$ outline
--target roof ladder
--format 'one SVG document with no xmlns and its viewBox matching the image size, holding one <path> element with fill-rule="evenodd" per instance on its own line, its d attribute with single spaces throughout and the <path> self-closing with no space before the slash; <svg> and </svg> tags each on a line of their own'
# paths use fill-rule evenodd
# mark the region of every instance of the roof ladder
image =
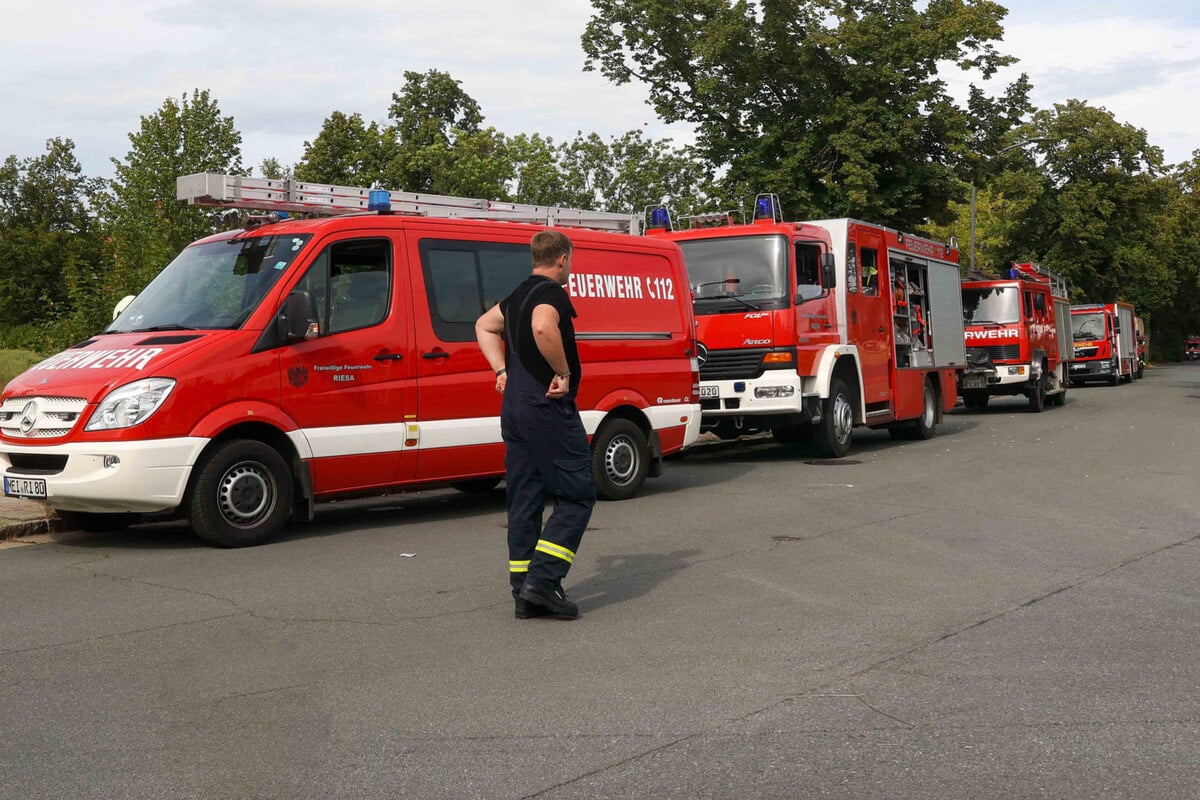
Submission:
<svg viewBox="0 0 1200 800">
<path fill-rule="evenodd" d="M 293 180 L 281 180 L 210 173 L 197 173 L 177 178 L 177 199 L 190 205 L 325 215 L 337 215 L 368 212 L 371 188 L 350 187 Z M 499 220 L 556 226 L 588 228 L 635 235 L 640 234 L 642 221 L 638 215 L 614 213 L 409 192 L 388 191 L 392 213 L 432 217 Z"/>
</svg>

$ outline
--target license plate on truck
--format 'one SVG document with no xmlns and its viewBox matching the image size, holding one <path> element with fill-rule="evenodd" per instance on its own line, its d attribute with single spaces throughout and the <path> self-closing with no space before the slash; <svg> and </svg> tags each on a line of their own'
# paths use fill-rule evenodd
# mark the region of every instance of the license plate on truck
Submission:
<svg viewBox="0 0 1200 800">
<path fill-rule="evenodd" d="M 714 385 L 703 385 L 700 387 L 699 396 L 701 398 L 719 398 L 719 387 Z"/>
<path fill-rule="evenodd" d="M 42 479 L 18 478 L 5 476 L 4 481 L 4 495 L 18 497 L 45 498 L 47 494 L 46 481 Z"/>
</svg>

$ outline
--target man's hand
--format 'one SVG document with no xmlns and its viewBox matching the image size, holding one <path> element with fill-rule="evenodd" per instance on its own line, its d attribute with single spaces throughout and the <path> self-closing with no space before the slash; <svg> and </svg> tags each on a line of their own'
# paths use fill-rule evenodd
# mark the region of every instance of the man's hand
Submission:
<svg viewBox="0 0 1200 800">
<path fill-rule="evenodd" d="M 570 388 L 570 376 L 562 376 L 556 374 L 549 385 L 549 389 L 546 394 L 546 398 L 557 399 L 566 395 Z"/>
<path fill-rule="evenodd" d="M 507 371 L 496 377 L 495 391 L 500 394 L 503 394 L 505 390 L 507 381 Z"/>
</svg>

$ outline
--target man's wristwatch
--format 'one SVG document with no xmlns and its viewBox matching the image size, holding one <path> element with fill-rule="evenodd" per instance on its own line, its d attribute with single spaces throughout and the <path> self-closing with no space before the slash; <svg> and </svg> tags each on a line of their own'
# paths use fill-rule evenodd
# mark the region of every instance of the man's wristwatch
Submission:
<svg viewBox="0 0 1200 800">
<path fill-rule="evenodd" d="M 556 373 L 556 376 L 562 378 L 570 378 L 571 373 L 569 371 L 567 372 Z"/>
<path fill-rule="evenodd" d="M 499 377 L 503 375 L 507 372 L 506 368 L 502 368 L 495 371 L 496 378 L 497 377 Z"/>
</svg>

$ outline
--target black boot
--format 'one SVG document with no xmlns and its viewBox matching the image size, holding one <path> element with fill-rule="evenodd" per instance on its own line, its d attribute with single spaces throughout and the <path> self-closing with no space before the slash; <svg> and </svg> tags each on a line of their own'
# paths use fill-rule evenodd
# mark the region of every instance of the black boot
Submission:
<svg viewBox="0 0 1200 800">
<path fill-rule="evenodd" d="M 527 580 L 520 591 L 518 601 L 524 600 L 531 606 L 542 607 L 548 615 L 561 619 L 577 619 L 580 615 L 578 606 L 566 596 L 565 592 L 559 587 L 548 588 L 538 586 Z"/>
</svg>

